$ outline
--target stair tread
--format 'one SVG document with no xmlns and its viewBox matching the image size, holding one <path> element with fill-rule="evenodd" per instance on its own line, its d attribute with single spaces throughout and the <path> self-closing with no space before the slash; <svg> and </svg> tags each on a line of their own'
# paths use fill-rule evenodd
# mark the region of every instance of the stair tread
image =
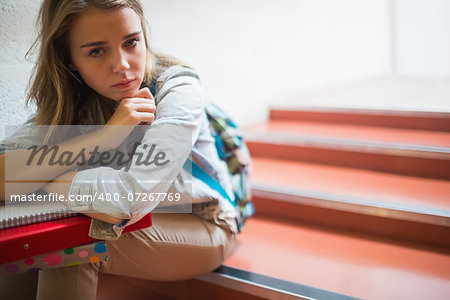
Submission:
<svg viewBox="0 0 450 300">
<path fill-rule="evenodd" d="M 449 181 L 436 179 L 421 178 L 373 171 L 295 161 L 280 160 L 270 158 L 254 157 L 251 176 L 251 182 L 257 185 L 294 189 L 315 193 L 365 200 L 375 203 L 379 202 L 388 203 L 393 203 L 425 210 L 435 210 L 447 216 L 450 214 L 450 186 Z"/>
<path fill-rule="evenodd" d="M 386 143 L 417 145 L 435 147 L 450 148 L 450 133 L 446 132 L 408 129 L 390 128 L 384 127 L 329 123 L 302 121 L 280 120 L 271 120 L 265 123 L 245 128 L 247 134 L 261 133 L 270 134 L 282 133 L 311 136 L 326 138 L 326 137 L 360 141 L 372 141 Z"/>
<path fill-rule="evenodd" d="M 401 128 L 450 132 L 450 113 L 446 110 L 434 111 L 412 110 L 408 111 L 402 110 L 382 110 L 370 108 L 365 109 L 352 107 L 343 108 L 333 107 L 321 107 L 315 106 L 311 107 L 294 105 L 294 106 L 274 107 L 270 109 L 269 120 L 293 120 L 347 124 L 356 124 L 369 126 Z"/>
<path fill-rule="evenodd" d="M 450 294 L 450 256 L 425 250 L 390 244 L 379 240 L 368 239 L 361 235 L 349 235 L 337 232 L 333 232 L 265 219 L 255 217 L 248 220 L 242 233 L 238 236 L 236 246 L 232 255 L 225 260 L 224 265 L 256 273 L 364 299 L 424 299 L 428 298 L 443 299 Z"/>
</svg>

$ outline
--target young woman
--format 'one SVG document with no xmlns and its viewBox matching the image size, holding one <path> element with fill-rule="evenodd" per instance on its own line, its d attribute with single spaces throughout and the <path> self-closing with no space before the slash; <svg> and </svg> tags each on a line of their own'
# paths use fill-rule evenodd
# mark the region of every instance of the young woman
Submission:
<svg viewBox="0 0 450 300">
<path fill-rule="evenodd" d="M 21 185 L 20 193 L 30 193 L 39 189 L 65 195 L 65 199 L 82 195 L 105 194 L 126 196 L 138 193 L 153 193 L 183 190 L 183 186 L 172 183 L 183 173 L 183 166 L 189 155 L 215 178 L 229 192 L 230 186 L 225 165 L 218 157 L 207 123 L 201 86 L 197 73 L 174 58 L 156 54 L 149 45 L 142 6 L 138 0 L 44 0 L 39 13 L 39 35 L 36 44 L 40 47 L 28 99 L 37 104 L 37 113 L 10 138 L 2 143 L 0 162 L 1 173 L 5 172 L 5 150 L 9 159 L 17 161 L 17 166 L 6 170 L 20 175 L 26 170 L 27 178 L 43 174 L 52 179 L 47 182 Z M 91 201 L 87 202 L 67 201 L 67 205 L 92 217 L 90 236 L 107 240 L 109 262 L 42 270 L 38 274 L 16 275 L 0 278 L 0 299 L 17 298 L 27 290 L 24 279 L 38 280 L 37 299 L 95 299 L 99 272 L 156 280 L 182 280 L 210 271 L 220 265 L 229 252 L 237 231 L 234 208 L 220 194 L 194 178 L 192 182 L 193 213 L 152 213 L 153 226 L 118 237 L 123 229 L 160 205 L 157 201 Z M 46 157 L 42 164 L 21 165 L 28 152 L 20 149 L 51 142 L 51 133 L 40 141 L 31 133 L 35 125 L 107 125 L 99 129 L 58 143 L 60 151 L 78 153 L 84 149 L 91 150 L 95 147 L 101 152 L 111 151 L 126 144 L 131 132 L 138 127 L 141 131 L 135 152 L 148 153 L 150 145 L 155 145 L 159 152 L 166 154 L 168 164 L 133 164 L 127 168 L 99 166 L 74 169 L 73 166 L 49 165 Z M 5 189 L 5 178 L 2 174 L 0 195 L 5 199 L 15 192 L 14 187 Z"/>
</svg>

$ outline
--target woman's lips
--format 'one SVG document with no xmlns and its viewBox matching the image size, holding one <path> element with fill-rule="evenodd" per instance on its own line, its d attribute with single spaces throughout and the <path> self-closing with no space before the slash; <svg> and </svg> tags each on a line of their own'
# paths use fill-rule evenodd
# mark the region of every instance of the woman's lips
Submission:
<svg viewBox="0 0 450 300">
<path fill-rule="evenodd" d="M 118 89 L 125 89 L 129 88 L 134 84 L 135 80 L 136 79 L 132 79 L 130 80 L 126 80 L 113 85 L 111 86 Z"/>
</svg>

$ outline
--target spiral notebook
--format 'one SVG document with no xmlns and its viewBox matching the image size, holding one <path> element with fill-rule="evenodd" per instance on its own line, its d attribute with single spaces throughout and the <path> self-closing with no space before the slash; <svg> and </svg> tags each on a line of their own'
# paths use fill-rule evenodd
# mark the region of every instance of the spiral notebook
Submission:
<svg viewBox="0 0 450 300">
<path fill-rule="evenodd" d="M 72 211 L 65 205 L 59 202 L 40 202 L 35 201 L 31 202 L 23 202 L 5 205 L 0 207 L 0 229 L 10 228 L 30 224 L 69 217 L 77 215 L 79 214 Z"/>
</svg>

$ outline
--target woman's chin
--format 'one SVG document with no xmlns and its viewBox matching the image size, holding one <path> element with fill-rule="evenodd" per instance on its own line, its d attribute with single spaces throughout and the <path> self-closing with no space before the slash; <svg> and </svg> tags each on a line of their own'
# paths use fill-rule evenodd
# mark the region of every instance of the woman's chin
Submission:
<svg viewBox="0 0 450 300">
<path fill-rule="evenodd" d="M 119 102 L 125 98 L 133 98 L 136 94 L 136 92 L 128 92 L 130 93 L 125 93 L 118 95 L 114 95 L 110 97 L 107 98 L 113 101 L 118 102 Z"/>
<path fill-rule="evenodd" d="M 138 90 L 134 88 L 126 91 L 124 91 L 122 92 L 113 99 L 116 101 L 120 101 L 125 98 L 132 98 L 136 97 Z"/>
</svg>

